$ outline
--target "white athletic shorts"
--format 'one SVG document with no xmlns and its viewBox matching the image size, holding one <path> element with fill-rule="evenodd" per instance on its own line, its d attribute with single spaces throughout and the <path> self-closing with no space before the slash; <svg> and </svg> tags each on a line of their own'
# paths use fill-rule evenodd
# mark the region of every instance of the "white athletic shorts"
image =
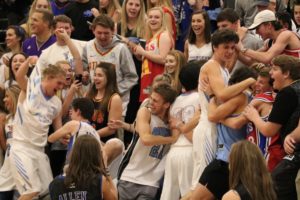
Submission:
<svg viewBox="0 0 300 200">
<path fill-rule="evenodd" d="M 5 156 L 4 162 L 0 170 L 0 192 L 10 191 L 14 189 L 15 189 L 15 185 L 14 180 L 11 173 L 11 169 L 9 160 L 10 152 L 10 145 L 8 144 Z"/>
<path fill-rule="evenodd" d="M 170 150 L 167 155 L 165 167 L 165 174 L 162 192 L 161 196 L 161 200 L 174 200 L 179 199 L 185 195 L 189 192 L 192 184 L 193 168 L 193 146 L 172 146 Z"/>
<path fill-rule="evenodd" d="M 21 195 L 26 194 L 37 192 L 41 195 L 48 193 L 48 187 L 50 183 L 53 179 L 48 157 L 44 152 L 44 148 L 39 148 L 27 143 L 26 144 L 14 141 L 13 142 L 10 151 L 10 155 L 9 157 L 12 175 L 14 179 L 17 189 Z"/>
</svg>

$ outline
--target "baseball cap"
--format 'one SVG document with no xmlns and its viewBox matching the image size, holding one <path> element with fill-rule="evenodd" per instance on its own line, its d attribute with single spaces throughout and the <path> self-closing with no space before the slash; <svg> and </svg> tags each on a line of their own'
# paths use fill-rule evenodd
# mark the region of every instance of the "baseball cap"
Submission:
<svg viewBox="0 0 300 200">
<path fill-rule="evenodd" d="M 250 30 L 255 29 L 261 24 L 265 22 L 277 21 L 276 20 L 276 18 L 274 12 L 273 12 L 269 10 L 264 10 L 260 12 L 255 16 L 253 24 L 249 27 L 247 28 Z"/>
<path fill-rule="evenodd" d="M 255 6 L 268 6 L 270 2 L 269 0 L 256 0 L 254 3 Z"/>
</svg>

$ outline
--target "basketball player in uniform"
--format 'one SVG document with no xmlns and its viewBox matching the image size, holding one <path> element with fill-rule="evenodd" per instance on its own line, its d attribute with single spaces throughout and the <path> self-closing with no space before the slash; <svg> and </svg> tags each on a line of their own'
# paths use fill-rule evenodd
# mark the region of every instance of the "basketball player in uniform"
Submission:
<svg viewBox="0 0 300 200">
<path fill-rule="evenodd" d="M 137 116 L 135 129 L 136 133 L 130 146 L 121 163 L 119 170 L 119 174 L 118 191 L 120 200 L 131 199 L 157 199 L 157 195 L 160 187 L 160 181 L 163 177 L 165 166 L 166 154 L 168 151 L 169 144 L 176 143 L 179 133 L 172 136 L 167 123 L 169 119 L 169 110 L 171 103 L 173 103 L 176 97 L 176 91 L 168 84 L 161 83 L 154 87 L 150 97 L 150 108 L 146 107 L 143 107 L 139 109 Z"/>
<path fill-rule="evenodd" d="M 16 115 L 14 123 L 13 137 L 11 140 L 11 145 L 8 151 L 7 157 L 9 160 L 12 176 L 22 200 L 32 199 L 35 197 L 41 198 L 48 190 L 49 183 L 52 181 L 52 175 L 47 155 L 44 152 L 44 148 L 47 144 L 47 140 L 49 125 L 53 123 L 54 128 L 61 126 L 61 118 L 60 113 L 62 104 L 59 98 L 55 95 L 57 91 L 62 89 L 64 85 L 65 75 L 65 71 L 58 66 L 53 65 L 45 69 L 40 76 L 32 76 L 28 79 L 26 76 L 29 66 L 30 58 L 26 61 L 21 65 L 16 75 L 16 79 L 22 91 L 21 91 L 18 102 Z"/>
</svg>

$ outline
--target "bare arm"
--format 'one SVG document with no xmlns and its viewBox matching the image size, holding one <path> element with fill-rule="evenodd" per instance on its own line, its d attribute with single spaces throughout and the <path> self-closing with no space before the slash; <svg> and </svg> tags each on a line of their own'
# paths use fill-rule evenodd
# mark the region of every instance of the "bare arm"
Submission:
<svg viewBox="0 0 300 200">
<path fill-rule="evenodd" d="M 1 149 L 6 150 L 7 145 L 6 144 L 5 129 L 5 114 L 4 116 L 1 112 L 0 114 L 0 145 Z"/>
<path fill-rule="evenodd" d="M 239 95 L 234 97 L 225 102 L 220 105 L 217 105 L 215 98 L 211 99 L 208 109 L 208 119 L 213 122 L 218 122 L 223 119 L 227 117 L 229 115 L 233 113 L 238 109 L 245 104 L 245 97 L 247 97 L 243 94 L 241 94 Z"/>
<path fill-rule="evenodd" d="M 265 136 L 267 137 L 271 137 L 277 134 L 282 126 L 282 125 L 268 121 L 268 122 L 263 121 L 259 115 L 257 110 L 251 105 L 248 105 L 245 110 L 244 113 L 244 114 L 248 119 L 254 123 L 256 128 Z"/>
<path fill-rule="evenodd" d="M 110 176 L 107 177 L 103 176 L 102 177 L 102 189 L 103 199 L 108 200 L 116 200 L 118 199 L 117 195 L 117 191 Z"/>
<path fill-rule="evenodd" d="M 271 47 L 268 51 L 263 52 L 259 52 L 251 49 L 247 49 L 244 53 L 244 55 L 249 57 L 255 60 L 266 64 L 270 63 L 273 58 L 281 53 L 286 47 L 289 43 L 290 38 L 292 33 L 288 31 L 287 31 L 280 33 L 281 34 L 277 37 L 276 41 Z"/>
<path fill-rule="evenodd" d="M 233 129 L 239 129 L 247 123 L 248 123 L 248 119 L 243 115 L 240 115 L 236 117 L 229 117 L 222 120 L 220 122 L 226 126 L 227 126 Z"/>
<path fill-rule="evenodd" d="M 165 16 L 165 20 L 167 27 L 167 29 L 172 36 L 173 36 L 174 32 L 172 24 L 172 17 L 171 13 L 167 12 L 166 12 L 164 16 Z"/>
<path fill-rule="evenodd" d="M 241 200 L 240 196 L 238 194 L 232 190 L 229 191 L 223 195 L 222 200 Z"/>
<path fill-rule="evenodd" d="M 188 50 L 189 52 L 188 45 L 188 40 L 186 40 L 184 46 L 184 54 L 187 61 L 189 57 Z"/>
<path fill-rule="evenodd" d="M 27 75 L 26 75 L 30 66 L 30 65 L 35 64 L 38 58 L 36 57 L 38 56 L 31 56 L 27 58 L 25 62 L 22 63 L 20 67 L 16 73 L 16 80 L 18 84 L 22 91 L 26 92 L 27 86 Z"/>
<path fill-rule="evenodd" d="M 195 128 L 199 121 L 200 117 L 200 110 L 197 110 L 194 114 L 192 118 L 189 121 L 185 123 L 180 120 L 179 120 L 174 117 L 170 117 L 169 124 L 170 128 L 173 129 L 177 129 L 181 132 L 179 133 L 187 133 L 191 131 Z"/>
<path fill-rule="evenodd" d="M 111 98 L 111 102 L 110 106 L 109 111 L 108 121 L 113 120 L 121 120 L 122 116 L 122 103 L 121 99 L 119 95 L 115 95 Z M 101 137 L 99 138 L 104 137 L 111 135 L 115 132 L 115 129 L 113 129 L 108 126 L 102 128 L 97 131 L 100 136 Z"/>
<path fill-rule="evenodd" d="M 157 135 L 152 135 L 150 124 L 151 113 L 150 112 L 147 108 L 143 107 L 138 112 L 136 122 L 136 129 L 139 134 L 140 138 L 142 142 L 145 146 L 150 146 L 157 145 L 174 143 L 177 139 L 177 135 L 176 137 L 165 137 Z"/>
<path fill-rule="evenodd" d="M 70 135 L 76 131 L 79 127 L 79 122 L 77 121 L 71 121 L 69 122 L 68 122 L 62 127 L 57 130 L 48 137 L 48 142 L 53 143 L 58 140 L 65 137 L 65 136 Z"/>
<path fill-rule="evenodd" d="M 70 37 L 66 32 L 65 30 L 57 30 L 56 33 L 57 36 L 62 38 L 68 47 L 73 57 L 75 64 L 75 74 L 83 74 L 83 65 L 81 57 L 79 52 L 77 48 L 73 42 Z"/>
<path fill-rule="evenodd" d="M 75 80 L 72 84 L 69 90 L 68 91 L 66 96 L 63 101 L 62 109 L 61 114 L 62 112 L 62 117 L 64 117 L 68 115 L 70 106 L 73 100 L 73 98 L 76 92 L 77 91 L 79 90 L 82 84 Z"/>
<path fill-rule="evenodd" d="M 136 46 L 136 48 L 135 52 L 140 55 L 156 63 L 160 64 L 164 64 L 165 62 L 165 58 L 172 47 L 172 39 L 169 32 L 167 31 L 163 31 L 165 32 L 161 33 L 159 41 L 159 54 L 156 54 L 151 51 L 147 51 L 143 49 L 140 45 Z"/>
<path fill-rule="evenodd" d="M 229 86 L 225 86 L 223 77 L 222 76 L 220 70 L 219 64 L 215 62 L 211 63 L 208 64 L 213 66 L 206 66 L 208 78 L 209 87 L 210 86 L 213 92 L 213 93 L 217 98 L 219 101 L 224 102 L 235 96 L 236 96 L 253 84 L 257 81 L 253 78 L 249 78 L 236 84 Z"/>
</svg>

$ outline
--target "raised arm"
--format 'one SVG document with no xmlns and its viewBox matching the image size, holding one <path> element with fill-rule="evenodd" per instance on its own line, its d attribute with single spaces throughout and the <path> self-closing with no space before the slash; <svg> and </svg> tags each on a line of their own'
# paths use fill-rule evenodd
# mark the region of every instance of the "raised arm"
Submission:
<svg viewBox="0 0 300 200">
<path fill-rule="evenodd" d="M 225 86 L 224 80 L 222 76 L 219 68 L 220 68 L 216 62 L 212 63 L 209 63 L 213 66 L 207 66 L 208 73 L 208 83 L 211 88 L 213 93 L 217 98 L 219 101 L 224 102 L 239 94 L 250 86 L 256 82 L 256 80 L 252 78 L 249 78 L 236 84 L 229 86 Z M 201 84 L 205 84 L 204 82 L 206 81 L 202 80 L 201 79 Z"/>
<path fill-rule="evenodd" d="M 27 82 L 28 76 L 27 78 L 27 73 L 30 67 L 32 67 L 36 62 L 38 58 L 37 56 L 29 56 L 26 60 L 26 61 L 22 63 L 20 67 L 16 73 L 16 80 L 18 84 L 22 91 L 26 92 L 27 86 Z"/>
<path fill-rule="evenodd" d="M 69 49 L 73 57 L 75 65 L 75 74 L 83 74 L 83 65 L 81 57 L 79 52 L 77 48 L 73 42 L 70 37 L 66 32 L 64 29 L 59 29 L 61 30 L 56 30 L 56 34 L 59 38 L 60 36 L 64 42 L 65 42 Z"/>
<path fill-rule="evenodd" d="M 63 101 L 62 109 L 61 114 L 62 112 L 62 117 L 64 117 L 68 115 L 70 106 L 73 100 L 74 96 L 77 90 L 78 91 L 79 91 L 82 85 L 82 83 L 77 81 L 76 79 L 72 84 L 69 90 L 68 91 L 66 96 Z"/>
</svg>

